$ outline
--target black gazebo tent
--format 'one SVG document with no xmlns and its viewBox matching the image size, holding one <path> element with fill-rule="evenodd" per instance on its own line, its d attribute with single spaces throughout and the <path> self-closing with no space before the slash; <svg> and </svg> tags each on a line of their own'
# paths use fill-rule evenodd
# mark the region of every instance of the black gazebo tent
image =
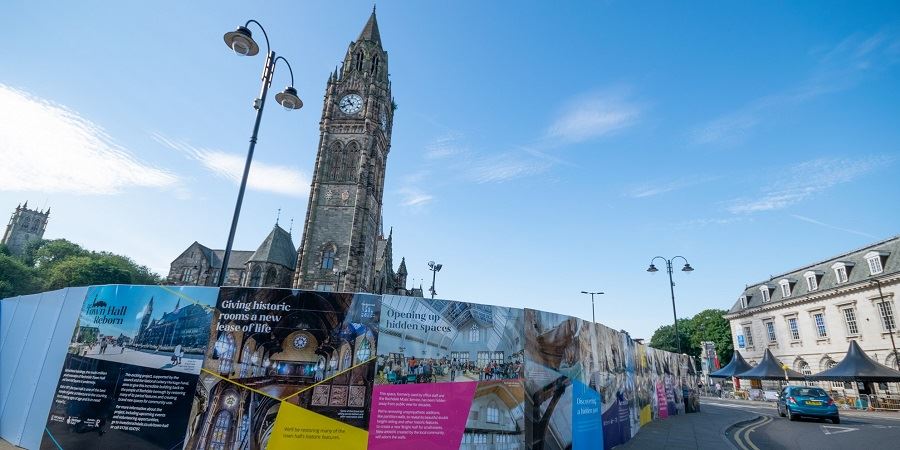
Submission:
<svg viewBox="0 0 900 450">
<path fill-rule="evenodd" d="M 871 359 L 859 346 L 855 340 L 850 342 L 850 346 L 843 360 L 832 368 L 823 371 L 817 374 L 808 376 L 807 379 L 812 380 L 835 381 L 891 382 L 900 382 L 900 371 L 895 370 L 881 364 Z"/>
<path fill-rule="evenodd" d="M 729 378 L 735 376 L 736 374 L 750 370 L 752 367 L 744 360 L 739 351 L 735 350 L 733 353 L 733 358 L 726 366 L 716 371 L 709 374 L 709 377 L 714 378 Z"/>
<path fill-rule="evenodd" d="M 767 347 L 763 358 L 757 366 L 747 371 L 735 375 L 736 377 L 746 379 L 773 380 L 796 379 L 806 379 L 805 375 L 791 369 L 783 369 L 782 364 L 771 352 Z"/>
</svg>

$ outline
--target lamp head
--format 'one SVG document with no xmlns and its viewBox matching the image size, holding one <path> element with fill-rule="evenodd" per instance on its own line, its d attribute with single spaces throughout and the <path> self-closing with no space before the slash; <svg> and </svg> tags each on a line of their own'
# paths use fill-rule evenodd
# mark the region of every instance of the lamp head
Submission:
<svg viewBox="0 0 900 450">
<path fill-rule="evenodd" d="M 657 272 L 658 270 L 655 265 L 651 263 L 648 269 L 647 268 L 647 272 Z"/>
<path fill-rule="evenodd" d="M 582 294 L 589 294 L 589 292 L 585 291 L 581 291 Z"/>
<path fill-rule="evenodd" d="M 299 97 L 296 88 L 289 86 L 275 96 L 276 101 L 287 110 L 297 110 L 303 107 L 303 103 Z"/>
<path fill-rule="evenodd" d="M 434 267 L 435 271 L 440 271 L 442 267 L 442 264 L 436 264 Z"/>
<path fill-rule="evenodd" d="M 433 268 L 435 266 L 435 262 L 433 261 L 428 261 L 427 265 L 428 265 L 429 268 Z"/>
<path fill-rule="evenodd" d="M 240 26 L 234 31 L 225 33 L 224 38 L 225 44 L 237 54 L 243 56 L 253 56 L 259 53 L 259 45 L 253 40 L 251 31 L 246 26 Z"/>
<path fill-rule="evenodd" d="M 694 270 L 690 265 L 689 263 L 686 263 L 682 269 L 682 271 L 686 272 L 690 272 Z"/>
</svg>

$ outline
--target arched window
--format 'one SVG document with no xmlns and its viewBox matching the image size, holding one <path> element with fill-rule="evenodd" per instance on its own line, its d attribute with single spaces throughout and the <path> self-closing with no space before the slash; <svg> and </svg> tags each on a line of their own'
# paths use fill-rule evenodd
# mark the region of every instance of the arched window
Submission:
<svg viewBox="0 0 900 450">
<path fill-rule="evenodd" d="M 240 437 L 239 442 L 244 442 L 247 436 L 249 429 L 249 414 L 244 414 L 241 422 L 240 433 Z"/>
<path fill-rule="evenodd" d="M 491 401 L 488 405 L 486 411 L 486 421 L 489 423 L 499 424 L 499 410 L 495 402 Z"/>
<path fill-rule="evenodd" d="M 232 413 L 227 410 L 221 410 L 216 416 L 209 445 L 207 448 L 210 450 L 225 450 L 228 443 L 228 435 L 232 420 Z"/>
<path fill-rule="evenodd" d="M 832 360 L 828 360 L 825 364 L 825 370 L 827 370 L 831 369 L 836 366 L 836 362 Z M 831 382 L 833 388 L 843 388 L 844 385 L 842 381 L 832 381 L 832 384 Z"/>
<path fill-rule="evenodd" d="M 250 287 L 259 287 L 261 279 L 261 268 L 257 265 L 252 269 L 251 274 L 250 283 Z"/>
<path fill-rule="evenodd" d="M 469 334 L 469 338 L 471 343 L 479 342 L 479 327 L 475 324 L 473 323 L 472 327 Z"/>
<path fill-rule="evenodd" d="M 359 156 L 359 144 L 355 142 L 351 142 L 347 147 L 342 164 L 341 173 L 341 180 L 346 181 L 356 181 L 357 177 Z"/>
<path fill-rule="evenodd" d="M 264 285 L 267 286 L 272 286 L 276 284 L 277 271 L 274 267 L 270 267 L 267 271 L 265 276 Z"/>
<path fill-rule="evenodd" d="M 251 358 L 252 354 L 250 351 L 249 345 L 245 346 L 241 356 L 241 366 L 239 378 L 245 378 L 250 373 L 249 370 L 251 366 Z"/>
<path fill-rule="evenodd" d="M 340 371 L 349 368 L 351 365 L 351 359 L 352 357 L 349 345 L 345 345 L 345 346 L 342 350 Z"/>
<path fill-rule="evenodd" d="M 799 364 L 799 371 L 804 375 L 812 375 L 812 371 L 809 365 L 809 364 L 802 360 Z M 815 386 L 815 384 L 816 383 L 808 381 L 804 383 L 808 386 Z"/>
<path fill-rule="evenodd" d="M 360 344 L 359 348 L 357 350 L 357 362 L 367 361 L 371 355 L 371 347 L 368 339 L 363 339 Z"/>
<path fill-rule="evenodd" d="M 343 162 L 343 157 L 342 144 L 339 142 L 334 142 L 331 146 L 330 150 L 326 153 L 325 172 L 326 176 L 326 180 L 335 181 L 340 180 L 340 172 Z"/>
<path fill-rule="evenodd" d="M 324 269 L 332 269 L 334 266 L 335 249 L 333 245 L 329 244 L 323 251 L 322 255 L 321 268 Z"/>
<path fill-rule="evenodd" d="M 219 372 L 223 375 L 228 375 L 232 370 L 235 345 L 234 338 L 229 332 L 220 336 L 216 343 L 216 349 L 219 355 Z"/>
<path fill-rule="evenodd" d="M 379 58 L 376 54 L 372 59 L 372 63 L 371 65 L 372 69 L 371 72 L 374 77 L 378 74 L 379 62 Z"/>
<path fill-rule="evenodd" d="M 354 61 L 353 65 L 354 69 L 358 71 L 362 71 L 363 69 L 363 64 L 364 56 L 362 51 L 357 51 L 354 56 Z"/>
</svg>

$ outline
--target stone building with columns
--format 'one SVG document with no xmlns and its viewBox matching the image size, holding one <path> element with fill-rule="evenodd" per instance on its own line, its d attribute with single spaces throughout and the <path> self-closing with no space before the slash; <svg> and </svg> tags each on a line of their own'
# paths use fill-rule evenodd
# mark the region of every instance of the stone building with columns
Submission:
<svg viewBox="0 0 900 450">
<path fill-rule="evenodd" d="M 899 365 L 894 350 L 900 341 L 897 331 L 897 296 L 900 291 L 900 235 L 783 273 L 747 286 L 725 316 L 730 323 L 735 347 L 751 365 L 759 362 L 767 348 L 783 363 L 804 374 L 814 374 L 832 367 L 844 357 L 851 340 L 855 340 L 866 353 L 880 363 L 896 369 Z M 819 382 L 821 386 L 834 392 L 855 388 L 846 383 Z M 897 390 L 896 382 L 874 388 Z"/>
</svg>

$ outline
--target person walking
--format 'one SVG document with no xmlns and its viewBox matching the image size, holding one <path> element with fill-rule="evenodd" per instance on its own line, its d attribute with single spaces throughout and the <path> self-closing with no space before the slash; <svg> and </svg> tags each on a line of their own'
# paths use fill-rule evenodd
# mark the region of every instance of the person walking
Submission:
<svg viewBox="0 0 900 450">
<path fill-rule="evenodd" d="M 718 381 L 715 386 L 716 393 L 719 398 L 723 397 L 722 396 L 722 387 L 720 383 Z"/>
<path fill-rule="evenodd" d="M 174 355 L 176 359 L 175 361 L 175 365 L 180 365 L 182 361 L 182 358 L 184 353 L 182 345 L 180 343 L 175 347 L 174 351 Z"/>
</svg>

